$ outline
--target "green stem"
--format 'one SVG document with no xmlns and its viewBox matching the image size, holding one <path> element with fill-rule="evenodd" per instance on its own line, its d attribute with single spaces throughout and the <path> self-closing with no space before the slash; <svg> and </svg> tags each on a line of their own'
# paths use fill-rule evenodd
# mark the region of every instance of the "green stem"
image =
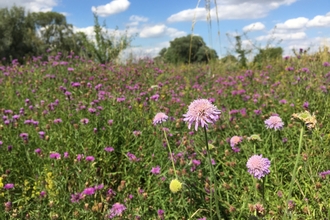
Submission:
<svg viewBox="0 0 330 220">
<path fill-rule="evenodd" d="M 170 145 L 169 144 L 166 132 L 164 128 L 162 128 L 164 132 L 164 134 L 166 141 L 170 154 L 172 164 L 175 176 L 176 179 L 178 179 L 177 177 L 177 173 L 175 168 L 173 156 Z"/>
<path fill-rule="evenodd" d="M 289 188 L 289 191 L 287 203 L 287 205 L 292 196 L 293 187 L 295 180 L 296 173 L 298 165 L 298 163 L 300 158 L 300 154 L 302 146 L 302 142 L 304 130 L 304 127 L 302 127 L 300 133 L 299 144 L 298 148 L 298 152 L 297 154 L 294 168 L 291 181 Z M 286 210 L 286 215 L 288 216 L 289 213 L 288 206 Z"/>
<path fill-rule="evenodd" d="M 210 171 L 210 204 L 211 220 L 213 215 L 212 214 L 212 179 L 214 179 L 214 187 L 215 199 L 216 211 L 218 219 L 220 220 L 221 218 L 218 202 L 219 201 L 217 191 L 218 187 L 217 186 L 217 181 L 215 177 L 215 176 L 211 159 L 211 157 L 209 149 L 207 134 L 206 128 L 204 125 L 205 144 L 206 142 L 207 153 L 209 161 Z"/>
</svg>

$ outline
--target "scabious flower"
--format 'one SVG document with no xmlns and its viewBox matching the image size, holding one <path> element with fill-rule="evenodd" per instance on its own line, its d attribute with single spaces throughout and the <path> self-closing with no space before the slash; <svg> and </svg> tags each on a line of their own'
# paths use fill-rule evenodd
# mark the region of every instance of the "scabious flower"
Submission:
<svg viewBox="0 0 330 220">
<path fill-rule="evenodd" d="M 127 209 L 126 208 L 123 204 L 117 203 L 115 203 L 110 210 L 110 213 L 108 217 L 111 219 L 117 216 L 121 216 L 123 211 Z"/>
<path fill-rule="evenodd" d="M 178 179 L 175 179 L 171 180 L 169 188 L 170 188 L 171 192 L 175 193 L 181 190 L 182 188 L 182 184 Z"/>
<path fill-rule="evenodd" d="M 195 129 L 197 132 L 199 126 L 207 128 L 208 126 L 208 122 L 212 124 L 218 120 L 221 114 L 221 111 L 208 100 L 206 99 L 197 99 L 192 102 L 188 107 L 188 111 L 187 113 L 183 115 L 185 119 L 182 119 L 188 123 L 188 128 L 190 129 L 192 124 L 195 123 Z"/>
<path fill-rule="evenodd" d="M 160 166 L 155 166 L 157 167 L 152 167 L 151 171 L 149 171 L 153 174 L 158 175 L 160 172 L 160 168 L 161 170 Z"/>
<path fill-rule="evenodd" d="M 159 123 L 159 124 L 166 121 L 168 118 L 168 116 L 164 113 L 160 112 L 156 114 L 153 120 L 153 124 L 155 125 Z"/>
<path fill-rule="evenodd" d="M 260 179 L 261 178 L 270 173 L 270 169 L 269 171 L 271 161 L 267 158 L 263 158 L 262 155 L 253 155 L 253 156 L 249 158 L 246 165 L 248 169 L 248 172 L 256 178 Z"/>
<path fill-rule="evenodd" d="M 328 171 L 324 171 L 319 173 L 320 177 L 324 179 L 327 175 L 330 175 L 330 170 L 326 170 Z"/>
<path fill-rule="evenodd" d="M 244 139 L 240 136 L 233 136 L 230 140 L 230 145 L 235 152 L 239 152 L 241 150 L 236 146 L 239 145 L 243 140 Z"/>
<path fill-rule="evenodd" d="M 282 129 L 284 125 L 284 123 L 280 117 L 278 116 L 271 116 L 266 120 L 265 121 L 265 122 L 267 129 L 271 129 L 278 130 Z"/>
</svg>

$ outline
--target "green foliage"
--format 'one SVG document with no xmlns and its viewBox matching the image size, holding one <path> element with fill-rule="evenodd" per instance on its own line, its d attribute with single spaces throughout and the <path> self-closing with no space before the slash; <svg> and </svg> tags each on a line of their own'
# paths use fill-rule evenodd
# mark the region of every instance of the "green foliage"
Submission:
<svg viewBox="0 0 330 220">
<path fill-rule="evenodd" d="M 119 34 L 117 29 L 111 34 L 107 31 L 105 23 L 102 27 L 99 23 L 97 14 L 94 14 L 94 27 L 95 39 L 88 39 L 86 35 L 82 35 L 83 42 L 86 49 L 87 54 L 92 57 L 99 62 L 104 64 L 117 59 L 121 51 L 122 51 L 128 47 L 133 39 L 128 36 L 127 32 L 123 34 Z"/>
<path fill-rule="evenodd" d="M 160 51 L 159 56 L 166 62 L 175 64 L 184 63 L 184 64 L 191 63 L 207 63 L 214 59 L 218 58 L 216 51 L 207 47 L 203 39 L 199 36 L 188 35 L 184 37 L 176 38 L 170 42 L 170 48 L 164 48 Z"/>
<path fill-rule="evenodd" d="M 254 64 L 258 64 L 258 65 L 262 66 L 267 63 L 273 62 L 279 59 L 282 59 L 283 51 L 284 50 L 280 47 L 274 47 L 276 48 L 272 48 L 260 49 L 258 54 L 255 56 L 253 60 Z"/>
</svg>

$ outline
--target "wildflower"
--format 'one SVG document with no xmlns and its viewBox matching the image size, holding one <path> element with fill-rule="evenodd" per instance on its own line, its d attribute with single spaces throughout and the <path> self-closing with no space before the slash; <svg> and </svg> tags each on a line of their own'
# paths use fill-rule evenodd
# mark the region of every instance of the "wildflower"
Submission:
<svg viewBox="0 0 330 220">
<path fill-rule="evenodd" d="M 7 183 L 6 185 L 5 183 L 4 189 L 10 189 L 14 188 L 14 184 L 12 183 Z"/>
<path fill-rule="evenodd" d="M 160 169 L 162 169 L 158 166 L 154 167 L 153 166 L 150 172 L 153 174 L 158 175 L 160 173 Z"/>
<path fill-rule="evenodd" d="M 63 122 L 61 121 L 63 120 L 59 118 L 57 119 L 56 119 L 53 121 L 55 125 L 56 124 Z"/>
<path fill-rule="evenodd" d="M 284 124 L 284 123 L 280 117 L 278 116 L 270 116 L 270 118 L 266 120 L 265 121 L 266 127 L 269 129 L 279 130 L 283 128 Z"/>
<path fill-rule="evenodd" d="M 26 133 L 21 133 L 20 136 L 23 140 L 27 140 L 28 138 L 28 134 Z"/>
<path fill-rule="evenodd" d="M 87 161 L 91 161 L 91 162 L 95 160 L 96 159 L 92 156 L 86 156 L 85 160 Z"/>
<path fill-rule="evenodd" d="M 37 132 L 39 133 L 39 137 L 42 139 L 44 139 L 45 135 L 45 132 L 43 131 L 39 131 L 41 132 Z"/>
<path fill-rule="evenodd" d="M 230 140 L 230 145 L 232 148 L 236 146 L 237 145 L 242 142 L 243 138 L 239 136 L 233 136 Z"/>
<path fill-rule="evenodd" d="M 64 158 L 68 158 L 69 157 L 69 153 L 68 152 L 64 152 Z"/>
<path fill-rule="evenodd" d="M 187 114 L 182 115 L 186 118 L 182 119 L 187 122 L 188 122 L 188 128 L 190 129 L 192 124 L 195 123 L 195 129 L 197 132 L 199 126 L 207 128 L 208 126 L 208 122 L 212 124 L 218 120 L 221 114 L 221 111 L 208 100 L 206 99 L 198 99 L 196 100 L 195 100 L 189 105 Z"/>
<path fill-rule="evenodd" d="M 85 118 L 83 119 L 82 119 L 79 121 L 83 124 L 88 124 L 89 123 L 89 119 Z"/>
<path fill-rule="evenodd" d="M 81 193 L 74 193 L 76 194 L 71 194 L 71 201 L 72 203 L 76 203 L 80 201 L 80 200 L 84 198 L 84 195 Z"/>
<path fill-rule="evenodd" d="M 61 154 L 56 152 L 50 153 L 50 156 L 48 156 L 52 159 L 61 159 Z"/>
<path fill-rule="evenodd" d="M 179 180 L 175 179 L 174 179 L 172 180 L 171 180 L 169 188 L 170 188 L 171 192 L 175 193 L 181 190 L 182 188 L 182 184 Z"/>
<path fill-rule="evenodd" d="M 111 120 L 108 120 L 108 124 L 111 126 L 113 124 L 113 120 L 109 119 Z"/>
<path fill-rule="evenodd" d="M 249 158 L 246 165 L 248 169 L 248 172 L 256 178 L 260 179 L 261 178 L 270 173 L 270 169 L 269 171 L 270 165 L 270 160 L 269 162 L 268 158 L 263 158 L 262 155 L 253 155 L 253 156 Z"/>
<path fill-rule="evenodd" d="M 160 219 L 164 219 L 164 212 L 165 214 L 164 210 L 160 209 L 157 211 L 158 216 Z"/>
<path fill-rule="evenodd" d="M 320 177 L 324 179 L 327 175 L 330 175 L 330 170 L 326 170 L 328 171 L 324 171 L 319 173 Z"/>
<path fill-rule="evenodd" d="M 44 198 L 46 196 L 46 192 L 45 191 L 41 191 L 39 195 L 40 195 L 41 198 Z"/>
<path fill-rule="evenodd" d="M 123 215 L 122 214 L 122 212 L 127 209 L 126 208 L 123 204 L 117 203 L 115 203 L 110 210 L 110 213 L 108 217 L 111 219 L 117 216 Z"/>
<path fill-rule="evenodd" d="M 308 109 L 309 105 L 309 101 L 308 103 L 307 101 L 303 103 L 303 107 L 304 109 Z"/>
<path fill-rule="evenodd" d="M 161 123 L 166 121 L 168 118 L 168 117 L 165 113 L 159 112 L 161 113 L 157 113 L 154 118 L 153 120 L 153 124 L 156 125 L 157 123 Z"/>
<path fill-rule="evenodd" d="M 85 195 L 92 195 L 96 192 L 95 191 L 94 187 L 88 187 L 90 188 L 85 188 L 83 192 L 81 192 Z"/>
<path fill-rule="evenodd" d="M 36 149 L 35 149 L 34 153 L 35 151 L 35 153 L 40 155 L 42 152 L 43 151 L 39 148 L 38 148 Z"/>
<path fill-rule="evenodd" d="M 103 149 L 107 152 L 111 152 L 114 151 L 114 148 L 110 147 L 106 147 Z"/>
</svg>

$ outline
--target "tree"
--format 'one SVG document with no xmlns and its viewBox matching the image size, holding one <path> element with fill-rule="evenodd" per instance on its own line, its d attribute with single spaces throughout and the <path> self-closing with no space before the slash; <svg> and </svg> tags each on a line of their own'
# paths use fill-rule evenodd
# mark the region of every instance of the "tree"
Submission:
<svg viewBox="0 0 330 220">
<path fill-rule="evenodd" d="M 202 37 L 198 36 L 186 35 L 188 36 L 177 38 L 170 42 L 170 48 L 164 48 L 160 51 L 159 56 L 166 62 L 177 64 L 182 63 L 188 64 L 186 63 L 204 62 L 208 63 L 212 59 L 218 58 L 216 51 L 207 47 Z"/>
<path fill-rule="evenodd" d="M 273 48 L 259 49 L 259 53 L 255 56 L 253 61 L 255 64 L 257 63 L 261 65 L 262 67 L 262 64 L 268 62 L 283 58 L 282 57 L 283 51 L 284 50 L 280 47 L 275 47 Z"/>
<path fill-rule="evenodd" d="M 116 29 L 112 34 L 112 35 L 107 32 L 105 22 L 103 26 L 99 25 L 98 16 L 94 13 L 94 25 L 95 41 L 91 40 L 86 35 L 82 35 L 83 43 L 86 48 L 86 52 L 95 59 L 104 64 L 115 59 L 119 56 L 120 52 L 127 48 L 130 44 L 133 39 L 128 36 L 127 32 L 123 34 L 119 35 Z"/>
</svg>

